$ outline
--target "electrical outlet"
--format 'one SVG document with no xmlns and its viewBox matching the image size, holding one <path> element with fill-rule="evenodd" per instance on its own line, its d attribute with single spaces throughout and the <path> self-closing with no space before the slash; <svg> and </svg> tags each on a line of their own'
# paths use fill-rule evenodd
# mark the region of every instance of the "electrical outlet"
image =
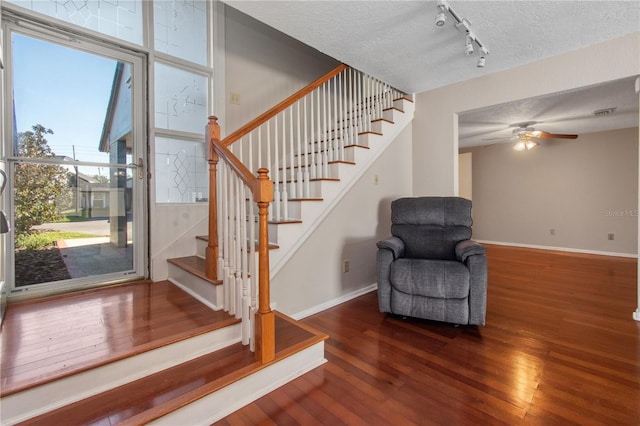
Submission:
<svg viewBox="0 0 640 426">
<path fill-rule="evenodd" d="M 236 93 L 230 93 L 230 103 L 234 105 L 240 105 L 240 95 Z"/>
<path fill-rule="evenodd" d="M 379 175 L 375 174 L 373 177 L 373 181 L 374 185 L 378 185 L 379 183 Z"/>
<path fill-rule="evenodd" d="M 614 239 L 614 233 L 609 233 L 608 235 L 608 239 L 609 241 L 613 241 Z"/>
<path fill-rule="evenodd" d="M 343 273 L 348 273 L 349 271 L 349 261 L 350 260 L 346 259 L 344 260 L 343 261 L 343 268 L 342 266 Z"/>
</svg>

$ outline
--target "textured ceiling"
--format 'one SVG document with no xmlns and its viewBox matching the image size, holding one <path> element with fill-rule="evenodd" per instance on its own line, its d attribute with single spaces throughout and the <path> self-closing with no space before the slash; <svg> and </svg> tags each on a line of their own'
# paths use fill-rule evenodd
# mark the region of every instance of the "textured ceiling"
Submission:
<svg viewBox="0 0 640 426">
<path fill-rule="evenodd" d="M 471 21 L 473 31 L 490 51 L 485 68 L 476 68 L 477 52 L 469 57 L 464 54 L 464 36 L 454 27 L 454 20 L 449 16 L 444 26 L 438 28 L 434 22 L 437 10 L 436 1 L 236 1 L 230 0 L 225 3 L 349 65 L 362 70 L 407 92 L 417 93 L 460 81 L 511 68 L 640 30 L 640 1 L 448 1 L 458 15 Z"/>
<path fill-rule="evenodd" d="M 470 20 L 472 30 L 490 51 L 484 68 L 477 68 L 478 52 L 468 56 L 464 54 L 464 37 L 456 28 L 450 15 L 442 28 L 435 25 L 436 1 L 388 1 L 380 0 L 358 1 L 267 1 L 227 0 L 227 4 L 303 42 L 336 59 L 370 74 L 404 91 L 417 93 L 515 67 L 631 33 L 640 32 L 640 1 L 495 1 L 473 0 L 448 2 L 460 17 Z M 557 133 L 584 133 L 638 126 L 638 101 L 631 82 L 615 82 L 602 86 L 496 106 L 462 114 L 459 120 L 460 148 L 509 141 L 512 123 L 537 120 L 536 129 Z M 593 117 L 593 110 L 618 106 L 614 113 L 607 117 Z"/>
<path fill-rule="evenodd" d="M 502 104 L 459 114 L 459 144 L 461 148 L 507 142 L 512 141 L 514 129 L 521 123 L 529 123 L 530 127 L 550 133 L 558 133 L 581 134 L 626 128 L 637 127 L 639 119 L 638 106 L 638 97 L 635 93 L 634 86 L 635 78 L 627 78 L 602 84 L 559 93 Z M 616 108 L 610 115 L 594 115 L 594 111 Z"/>
</svg>

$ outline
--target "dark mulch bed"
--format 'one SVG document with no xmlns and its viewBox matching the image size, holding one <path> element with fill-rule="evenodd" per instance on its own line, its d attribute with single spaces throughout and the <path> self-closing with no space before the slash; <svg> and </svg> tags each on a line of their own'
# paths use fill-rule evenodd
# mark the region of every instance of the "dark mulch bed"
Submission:
<svg viewBox="0 0 640 426">
<path fill-rule="evenodd" d="M 18 250 L 15 254 L 15 278 L 16 286 L 21 286 L 40 283 L 64 280 L 71 278 L 58 248 L 52 247 L 50 248 L 35 250 Z"/>
</svg>

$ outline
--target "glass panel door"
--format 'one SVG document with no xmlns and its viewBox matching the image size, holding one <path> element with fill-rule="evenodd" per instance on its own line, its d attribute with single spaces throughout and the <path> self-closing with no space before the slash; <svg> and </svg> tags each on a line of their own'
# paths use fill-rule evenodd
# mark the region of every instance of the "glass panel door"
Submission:
<svg viewBox="0 0 640 426">
<path fill-rule="evenodd" d="M 76 40 L 66 42 L 28 32 L 11 31 L 11 75 L 13 128 L 9 158 L 11 178 L 12 235 L 13 249 L 9 280 L 14 293 L 48 291 L 64 287 L 74 288 L 145 276 L 145 225 L 144 216 L 146 177 L 143 171 L 144 161 L 143 59 L 135 55 Z"/>
</svg>

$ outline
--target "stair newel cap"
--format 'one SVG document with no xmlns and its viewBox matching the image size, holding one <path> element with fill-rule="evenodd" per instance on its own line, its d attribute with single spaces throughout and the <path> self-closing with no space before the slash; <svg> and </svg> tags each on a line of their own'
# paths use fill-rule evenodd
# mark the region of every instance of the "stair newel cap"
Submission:
<svg viewBox="0 0 640 426">
<path fill-rule="evenodd" d="M 219 158 L 217 153 L 215 151 L 213 144 L 214 140 L 220 143 L 220 127 L 218 123 L 218 117 L 212 115 L 208 117 L 207 133 L 209 137 L 209 149 L 207 161 L 212 162 L 217 162 Z"/>
<path fill-rule="evenodd" d="M 259 203 L 264 202 L 268 203 L 273 201 L 274 197 L 273 190 L 273 182 L 269 179 L 268 175 L 269 171 L 267 168 L 260 168 L 258 171 L 258 177 L 256 181 L 256 185 L 254 189 L 254 200 Z"/>
</svg>

